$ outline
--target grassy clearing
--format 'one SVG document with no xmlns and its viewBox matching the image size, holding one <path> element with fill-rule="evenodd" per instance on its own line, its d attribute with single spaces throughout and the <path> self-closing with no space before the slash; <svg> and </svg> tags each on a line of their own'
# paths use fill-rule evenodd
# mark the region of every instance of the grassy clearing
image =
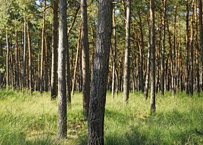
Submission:
<svg viewBox="0 0 203 145">
<path fill-rule="evenodd" d="M 175 144 L 173 145 L 181 144 L 203 144 L 203 93 L 201 93 L 201 97 L 197 97 L 196 92 L 193 97 L 186 96 L 185 92 L 179 92 L 175 98 L 171 97 L 171 92 L 166 92 L 165 96 L 161 97 L 159 92 L 156 97 L 156 113 L 153 117 L 149 115 L 149 108 L 150 100 L 144 101 L 143 96 L 139 91 L 134 94 L 130 92 L 130 98 L 127 106 L 123 106 L 122 92 L 118 94 L 118 96 L 113 99 L 111 97 L 111 93 L 107 93 L 106 109 L 105 114 L 105 144 L 110 145 L 151 144 Z M 87 144 L 87 122 L 83 121 L 82 108 L 82 94 L 76 92 L 72 99 L 72 107 L 68 111 L 68 137 L 66 140 L 58 141 L 56 139 L 57 117 L 57 101 L 50 101 L 50 93 L 45 93 L 41 94 L 35 91 L 31 97 L 25 90 L 23 93 L 20 91 L 10 91 L 0 90 L 0 144 L 7 145 L 12 145 L 24 144 L 28 145 L 33 144 L 37 145 L 42 144 Z M 195 131 L 195 127 L 201 134 L 200 134 Z"/>
</svg>

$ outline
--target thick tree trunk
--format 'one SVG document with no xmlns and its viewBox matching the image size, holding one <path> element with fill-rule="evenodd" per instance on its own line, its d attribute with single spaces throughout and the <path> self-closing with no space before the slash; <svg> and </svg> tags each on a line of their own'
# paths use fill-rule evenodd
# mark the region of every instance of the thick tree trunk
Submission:
<svg viewBox="0 0 203 145">
<path fill-rule="evenodd" d="M 155 38 L 154 31 L 155 33 L 154 28 L 154 0 L 150 0 L 150 39 L 151 55 L 151 100 L 150 104 L 151 102 L 150 110 L 151 114 L 154 114 L 156 110 L 155 103 Z"/>
<path fill-rule="evenodd" d="M 16 49 L 15 53 L 17 54 L 15 54 L 16 66 L 15 76 L 16 82 L 16 88 L 19 88 L 19 67 L 18 54 L 18 35 L 16 23 L 17 20 L 15 18 L 15 35 L 16 45 Z"/>
<path fill-rule="evenodd" d="M 59 19 L 59 38 L 58 57 L 58 109 L 58 114 L 57 133 L 57 137 L 58 139 L 67 137 L 67 106 L 66 95 L 66 91 L 65 66 L 65 57 L 67 46 L 67 22 L 66 20 L 67 16 L 66 11 L 67 13 L 67 5 L 66 0 L 60 0 L 59 9 L 59 14 L 60 12 Z"/>
<path fill-rule="evenodd" d="M 201 71 L 202 81 L 201 79 L 202 85 L 201 83 L 202 87 L 201 89 L 203 90 L 203 37 L 202 22 L 202 0 L 199 0 L 199 24 L 200 38 L 201 53 L 201 60 L 202 64 L 201 69 L 202 69 Z"/>
<path fill-rule="evenodd" d="M 164 62 L 165 48 L 165 26 L 166 12 L 166 0 L 162 0 L 163 6 L 163 12 L 164 16 L 162 26 L 163 26 L 162 33 L 162 52 L 161 67 L 161 94 L 163 97 L 164 93 L 164 83 L 165 85 L 164 80 Z"/>
<path fill-rule="evenodd" d="M 52 58 L 51 75 L 51 99 L 55 99 L 57 94 L 57 52 L 58 36 L 58 0 L 54 0 L 53 13 L 53 18 L 52 35 Z"/>
<path fill-rule="evenodd" d="M 124 90 L 123 95 L 123 100 L 125 104 L 127 103 L 129 96 L 129 83 L 130 75 L 129 71 L 130 73 L 129 67 L 130 63 L 129 61 L 130 41 L 130 17 L 131 19 L 130 15 L 131 5 L 131 0 L 128 0 L 127 3 L 127 9 L 126 24 L 126 33 L 125 48 L 125 56 L 124 71 L 124 82 L 123 86 Z"/>
<path fill-rule="evenodd" d="M 198 96 L 200 96 L 200 92 L 199 79 L 199 65 L 198 50 L 198 32 L 197 17 L 197 2 L 195 2 L 195 40 L 196 38 L 195 45 L 195 53 L 196 59 L 195 57 L 196 61 L 195 59 L 196 65 L 196 88 Z"/>
<path fill-rule="evenodd" d="M 42 39 L 41 54 L 41 64 L 40 79 L 40 93 L 44 92 L 43 91 L 43 69 L 44 55 L 44 42 L 45 28 L 45 16 L 46 4 L 46 0 L 44 2 L 43 18 L 42 35 Z"/>
<path fill-rule="evenodd" d="M 98 21 L 97 30 L 97 34 L 96 47 L 93 71 L 93 74 L 91 86 L 91 93 L 89 110 L 88 123 L 88 144 L 91 145 L 103 145 L 104 143 L 104 114 L 105 110 L 106 94 L 106 89 L 108 73 L 109 59 L 109 55 L 111 42 L 112 20 L 112 0 L 99 0 Z"/>
<path fill-rule="evenodd" d="M 30 96 L 32 93 L 32 60 L 31 56 L 32 52 L 31 51 L 31 39 L 30 34 L 29 21 L 27 23 L 27 28 L 28 38 L 28 42 L 29 56 L 29 86 Z"/>
</svg>

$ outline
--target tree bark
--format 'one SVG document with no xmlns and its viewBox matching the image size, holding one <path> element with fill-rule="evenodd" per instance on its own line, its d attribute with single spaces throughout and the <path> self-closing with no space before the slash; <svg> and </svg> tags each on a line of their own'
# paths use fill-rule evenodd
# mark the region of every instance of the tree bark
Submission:
<svg viewBox="0 0 203 145">
<path fill-rule="evenodd" d="M 32 93 L 32 62 L 31 53 L 32 55 L 31 48 L 31 44 L 30 29 L 29 25 L 30 26 L 29 21 L 28 20 L 27 24 L 27 28 L 28 38 L 28 42 L 29 56 L 29 86 L 30 96 Z"/>
<path fill-rule="evenodd" d="M 150 38 L 151 54 L 151 103 L 150 101 L 151 105 L 150 110 L 151 114 L 154 114 L 156 110 L 155 103 L 155 42 L 154 27 L 154 0 L 150 0 Z"/>
<path fill-rule="evenodd" d="M 26 33 L 26 20 L 24 15 L 24 27 L 23 28 L 24 30 L 23 35 L 24 33 L 23 38 L 24 36 L 23 41 L 23 63 L 22 68 L 23 66 L 22 73 L 22 90 L 25 86 L 25 73 L 26 59 L 26 36 L 27 38 Z"/>
<path fill-rule="evenodd" d="M 162 0 L 163 6 L 163 14 L 164 14 L 162 26 L 163 27 L 162 30 L 162 52 L 161 67 L 161 94 L 163 97 L 164 93 L 164 83 L 165 85 L 164 80 L 164 62 L 165 48 L 165 26 L 166 12 L 166 0 Z"/>
<path fill-rule="evenodd" d="M 19 88 L 19 67 L 18 54 L 18 50 L 19 52 L 18 48 L 19 50 L 18 45 L 18 35 L 16 23 L 17 20 L 15 18 L 15 33 L 16 47 L 16 53 L 15 51 L 16 55 L 15 53 L 16 67 L 16 73 L 15 74 L 16 78 L 15 76 L 16 82 L 16 88 Z"/>
<path fill-rule="evenodd" d="M 58 139 L 67 137 L 67 109 L 66 92 L 66 88 L 65 69 L 65 57 L 67 46 L 67 22 L 66 20 L 67 16 L 66 11 L 67 13 L 67 7 L 66 0 L 60 0 L 59 9 L 59 14 L 60 12 L 59 19 L 59 39 L 58 58 L 58 109 L 58 114 L 57 133 L 57 137 Z"/>
<path fill-rule="evenodd" d="M 83 82 L 82 86 L 83 96 L 83 115 L 86 121 L 88 118 L 89 105 L 90 93 L 90 81 L 89 76 L 90 78 L 89 69 L 89 50 L 88 35 L 87 18 L 87 4 L 86 0 L 81 0 L 81 40 L 82 58 L 82 72 Z"/>
<path fill-rule="evenodd" d="M 200 38 L 201 53 L 201 59 L 202 63 L 201 70 L 202 68 L 201 74 L 202 78 L 201 83 L 202 81 L 202 88 L 201 88 L 203 91 L 203 38 L 202 23 L 202 0 L 199 0 L 199 24 Z"/>
<path fill-rule="evenodd" d="M 10 43 L 9 47 L 10 51 L 10 62 L 11 76 L 11 85 L 13 91 L 14 83 L 14 79 L 13 66 L 13 57 L 12 44 L 12 39 L 10 35 Z"/>
<path fill-rule="evenodd" d="M 186 63 L 185 70 L 186 68 L 185 73 L 186 73 L 185 80 L 185 88 L 187 96 L 189 93 L 189 69 L 188 65 L 189 53 L 189 24 L 188 23 L 189 19 L 188 21 L 189 17 L 188 2 L 188 0 L 186 0 Z"/>
<path fill-rule="evenodd" d="M 116 48 L 116 30 L 115 15 L 115 5 L 113 5 L 113 40 L 112 55 L 113 62 L 112 69 L 112 98 L 114 98 L 115 84 L 115 73 L 116 75 L 115 71 L 116 67 L 115 69 L 116 65 L 115 62 Z"/>
<path fill-rule="evenodd" d="M 198 32 L 197 17 L 197 3 L 195 0 L 195 40 L 196 38 L 195 45 L 195 51 L 196 61 L 195 59 L 196 65 L 196 88 L 198 96 L 200 96 L 200 92 L 199 79 L 199 66 L 198 51 Z"/>
<path fill-rule="evenodd" d="M 44 91 L 47 92 L 48 90 L 48 67 L 47 69 L 48 65 L 48 53 L 49 47 L 48 49 L 49 45 L 49 42 L 47 38 L 47 36 L 45 36 L 45 60 L 44 71 L 45 69 L 44 75 L 45 73 L 44 82 Z"/>
<path fill-rule="evenodd" d="M 58 36 L 58 0 L 54 0 L 53 11 L 53 18 L 52 35 L 52 59 L 51 76 L 51 99 L 55 99 L 57 95 L 57 52 Z"/>
<path fill-rule="evenodd" d="M 40 93 L 44 92 L 43 91 L 43 83 L 42 85 L 43 81 L 43 69 L 44 55 L 44 42 L 45 28 L 45 16 L 46 4 L 46 0 L 44 0 L 44 6 L 43 15 L 43 19 L 42 34 L 42 39 L 41 54 L 41 63 L 40 78 Z"/>
<path fill-rule="evenodd" d="M 130 42 L 130 19 L 131 15 L 130 17 L 131 4 L 131 0 L 128 0 L 127 3 L 127 9 L 126 24 L 126 33 L 125 48 L 125 56 L 124 71 L 124 82 L 123 86 L 124 90 L 123 95 L 123 100 L 125 104 L 127 103 L 129 96 L 129 81 L 130 77 L 129 74 L 130 76 L 129 71 L 130 73 L 129 66 L 130 65 L 129 58 Z"/>
<path fill-rule="evenodd" d="M 193 95 L 193 39 L 194 35 L 193 24 L 194 8 L 194 3 L 197 1 L 193 0 L 192 4 L 192 8 L 191 21 L 191 35 L 190 40 L 191 38 L 190 43 L 190 49 L 191 53 L 190 66 L 191 69 L 190 72 L 191 70 L 190 75 L 190 79 L 189 84 L 190 82 L 189 87 L 190 85 L 190 90 L 189 90 L 191 95 Z"/>
<path fill-rule="evenodd" d="M 6 39 L 7 47 L 6 60 L 6 89 L 8 92 L 9 82 L 9 47 L 10 49 L 9 43 L 8 34 L 8 30 L 7 29 L 9 28 L 6 28 Z"/>
<path fill-rule="evenodd" d="M 93 71 L 93 75 L 91 85 L 91 93 L 89 110 L 88 123 L 88 144 L 91 145 L 103 145 L 104 143 L 104 114 L 105 110 L 106 94 L 107 79 L 108 75 L 109 57 L 110 48 L 111 42 L 112 20 L 112 0 L 99 0 L 98 20 L 97 31 L 96 49 L 95 54 L 94 64 Z"/>
</svg>

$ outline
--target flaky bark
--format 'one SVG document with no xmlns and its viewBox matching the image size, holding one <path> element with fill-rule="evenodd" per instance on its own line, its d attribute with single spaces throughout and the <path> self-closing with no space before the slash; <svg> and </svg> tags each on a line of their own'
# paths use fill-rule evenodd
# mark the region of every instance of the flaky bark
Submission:
<svg viewBox="0 0 203 145">
<path fill-rule="evenodd" d="M 59 38 L 58 57 L 58 113 L 57 132 L 57 137 L 58 139 L 67 137 L 67 108 L 66 95 L 66 91 L 65 66 L 65 57 L 67 46 L 67 23 L 66 19 L 67 17 L 66 10 L 67 12 L 67 7 L 66 0 L 60 0 L 59 9 L 59 14 L 60 12 L 59 19 Z"/>
<path fill-rule="evenodd" d="M 95 54 L 94 64 L 93 71 L 93 75 L 91 85 L 91 93 L 89 110 L 88 123 L 88 144 L 91 145 L 103 145 L 104 143 L 104 115 L 105 109 L 107 81 L 108 74 L 109 58 L 109 54 L 111 42 L 112 20 L 112 0 L 99 0 L 98 20 L 97 31 L 96 49 Z"/>
</svg>

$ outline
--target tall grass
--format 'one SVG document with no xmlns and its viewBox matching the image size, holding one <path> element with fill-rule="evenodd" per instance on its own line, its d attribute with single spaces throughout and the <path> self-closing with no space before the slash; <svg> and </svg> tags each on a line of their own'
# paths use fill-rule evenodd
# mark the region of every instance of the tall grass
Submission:
<svg viewBox="0 0 203 145">
<path fill-rule="evenodd" d="M 119 93 L 113 100 L 110 92 L 107 92 L 107 97 L 105 115 L 105 144 L 110 145 L 131 145 L 142 144 L 140 145 L 149 144 L 182 144 L 203 144 L 203 118 L 203 92 L 199 98 L 195 92 L 193 97 L 187 96 L 185 92 L 178 92 L 176 97 L 172 97 L 171 92 L 166 92 L 163 97 L 158 93 L 156 96 L 156 114 L 150 117 L 150 99 L 144 102 L 144 95 L 140 92 L 130 93 L 129 101 L 126 107 L 123 104 L 123 94 Z M 83 120 L 82 103 L 82 94 L 76 92 L 72 99 L 72 104 L 67 113 L 68 119 L 68 135 L 67 139 L 58 141 L 56 140 L 57 118 L 58 109 L 57 104 L 57 100 L 51 101 L 49 92 L 41 94 L 38 92 L 33 92 L 32 96 L 25 90 L 24 92 L 18 91 L 10 91 L 0 90 L 0 144 L 6 145 L 31 144 L 74 144 L 87 144 L 87 122 Z M 196 133 L 195 127 L 198 131 Z"/>
</svg>

